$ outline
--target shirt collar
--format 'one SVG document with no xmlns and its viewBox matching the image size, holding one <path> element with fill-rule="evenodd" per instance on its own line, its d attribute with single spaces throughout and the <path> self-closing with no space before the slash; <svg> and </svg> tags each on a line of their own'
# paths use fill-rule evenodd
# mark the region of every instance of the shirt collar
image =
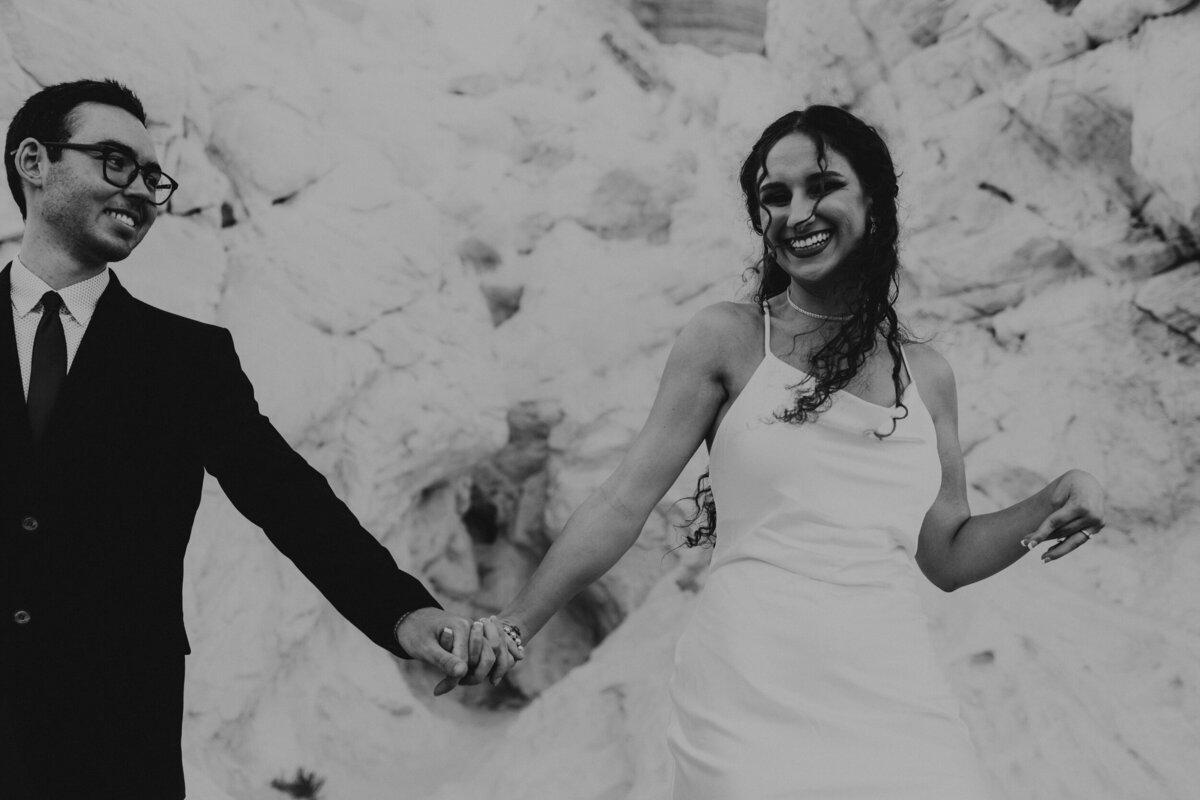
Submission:
<svg viewBox="0 0 1200 800">
<path fill-rule="evenodd" d="M 57 291 L 71 317 L 84 326 L 89 323 L 100 297 L 111 280 L 107 267 L 97 275 Z M 14 257 L 10 271 L 11 297 L 13 307 L 19 317 L 24 317 L 37 307 L 44 293 L 53 289 L 25 266 L 19 256 Z"/>
</svg>

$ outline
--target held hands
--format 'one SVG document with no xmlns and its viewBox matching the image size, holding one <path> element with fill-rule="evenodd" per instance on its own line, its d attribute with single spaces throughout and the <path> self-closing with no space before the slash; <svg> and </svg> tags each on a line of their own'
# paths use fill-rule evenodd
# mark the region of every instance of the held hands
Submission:
<svg viewBox="0 0 1200 800">
<path fill-rule="evenodd" d="M 519 628 L 513 624 L 492 616 L 477 620 L 471 625 L 468 647 L 470 670 L 468 675 L 461 680 L 462 685 L 475 685 L 486 679 L 494 686 L 498 685 L 502 678 L 516 663 L 524 658 L 525 654 Z"/>
<path fill-rule="evenodd" d="M 431 607 L 416 610 L 406 615 L 396 628 L 396 639 L 407 654 L 437 668 L 445 677 L 435 686 L 435 696 L 447 693 L 461 683 L 467 685 L 477 684 L 486 678 L 495 686 L 524 654 L 518 631 L 506 632 L 503 623 L 493 616 L 472 623 L 462 617 Z"/>
<path fill-rule="evenodd" d="M 1096 479 L 1088 473 L 1080 470 L 1070 470 L 1048 487 L 1051 505 L 1055 509 L 1042 522 L 1035 531 L 1022 539 L 1021 544 L 1031 550 L 1044 541 L 1054 538 L 1058 542 L 1041 556 L 1043 563 L 1058 559 L 1087 542 L 1104 527 L 1104 490 Z"/>
</svg>

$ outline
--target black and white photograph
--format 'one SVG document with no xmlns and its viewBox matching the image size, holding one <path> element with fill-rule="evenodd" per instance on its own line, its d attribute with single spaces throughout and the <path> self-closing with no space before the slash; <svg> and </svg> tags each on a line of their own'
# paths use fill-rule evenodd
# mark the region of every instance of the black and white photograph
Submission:
<svg viewBox="0 0 1200 800">
<path fill-rule="evenodd" d="M 40 800 L 1196 800 L 1200 776 L 1200 0 L 0 0 L 0 113 L 9 201 L 0 202 L 0 281 L 12 312 L 0 325 L 0 798 Z"/>
</svg>

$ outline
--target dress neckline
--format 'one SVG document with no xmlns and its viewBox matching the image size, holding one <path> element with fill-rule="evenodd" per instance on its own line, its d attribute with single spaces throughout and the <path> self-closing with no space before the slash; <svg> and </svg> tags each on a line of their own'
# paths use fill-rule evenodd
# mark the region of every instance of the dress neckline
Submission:
<svg viewBox="0 0 1200 800">
<path fill-rule="evenodd" d="M 845 389 L 839 389 L 832 394 L 845 395 L 866 406 L 885 412 L 896 412 L 900 407 L 899 403 L 887 407 L 865 399 Z M 783 360 L 772 351 L 768 350 L 764 356 L 773 360 L 784 367 L 800 375 L 804 381 L 811 381 L 815 379 L 809 373 Z M 908 396 L 910 391 L 914 386 L 915 382 L 905 359 L 905 367 L 909 377 L 909 382 L 901 389 L 900 398 L 901 404 Z"/>
<path fill-rule="evenodd" d="M 844 389 L 840 389 L 831 394 L 843 394 L 868 407 L 891 414 L 900 408 L 908 394 L 909 388 L 914 386 L 915 378 L 901 344 L 900 349 L 902 362 L 909 379 L 907 385 L 903 387 L 896 403 L 890 406 L 886 406 L 872 402 Z M 763 301 L 762 308 L 764 321 L 763 334 L 763 343 L 764 359 L 771 358 L 788 369 L 793 371 L 804 377 L 802 381 L 814 381 L 813 376 L 802 369 L 790 364 L 775 354 L 770 345 L 771 317 L 769 303 Z"/>
<path fill-rule="evenodd" d="M 727 422 L 736 409 L 748 401 L 746 397 L 757 381 L 764 380 L 760 373 L 767 371 L 773 364 L 799 376 L 800 380 L 792 384 L 813 380 L 812 376 L 804 370 L 786 362 L 772 351 L 769 344 L 769 332 L 770 318 L 768 309 L 764 303 L 764 339 L 763 354 L 750 376 L 730 405 L 714 433 L 709 446 L 711 456 L 718 448 L 718 442 L 725 438 L 724 430 L 728 427 Z M 831 394 L 831 399 L 842 395 L 851 398 L 850 402 L 874 416 L 884 415 L 898 422 L 910 418 L 916 404 L 923 405 L 923 401 L 902 347 L 901 354 L 909 379 L 901 391 L 899 399 L 907 413 L 897 417 L 896 412 L 901 410 L 899 404 L 884 406 L 865 399 L 844 389 L 840 389 Z"/>
</svg>

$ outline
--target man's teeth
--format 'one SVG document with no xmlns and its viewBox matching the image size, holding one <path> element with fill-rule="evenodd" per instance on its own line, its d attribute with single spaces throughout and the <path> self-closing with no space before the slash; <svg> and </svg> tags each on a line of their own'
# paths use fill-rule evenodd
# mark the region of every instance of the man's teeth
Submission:
<svg viewBox="0 0 1200 800">
<path fill-rule="evenodd" d="M 832 234 L 828 231 L 821 231 L 802 237 L 790 239 L 788 242 L 789 247 L 795 250 L 809 249 L 823 245 L 831 238 Z"/>
<path fill-rule="evenodd" d="M 108 213 L 116 219 L 131 228 L 136 226 L 136 223 L 132 215 L 118 211 L 109 211 Z"/>
</svg>

